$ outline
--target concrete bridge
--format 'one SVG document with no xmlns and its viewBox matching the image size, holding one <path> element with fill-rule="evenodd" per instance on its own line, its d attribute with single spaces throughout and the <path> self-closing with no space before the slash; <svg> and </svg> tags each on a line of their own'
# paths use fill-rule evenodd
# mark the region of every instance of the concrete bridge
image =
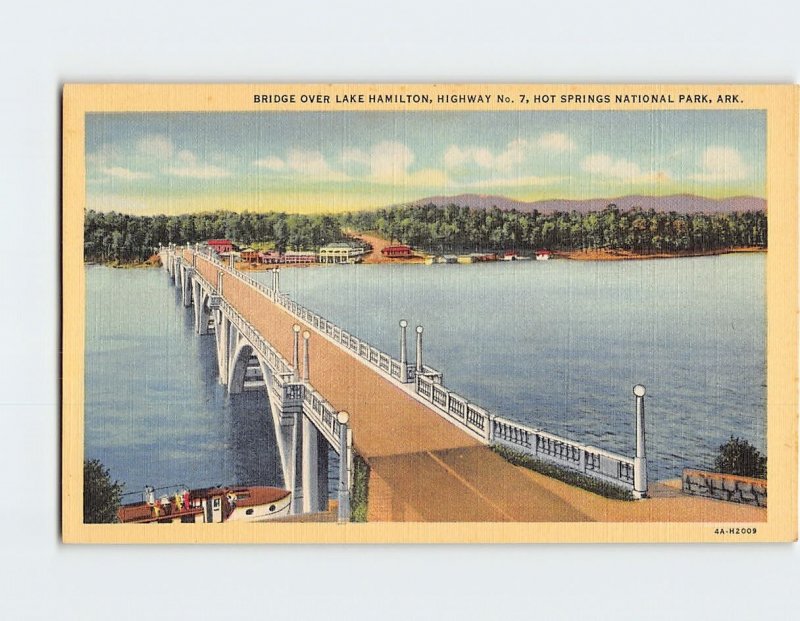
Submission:
<svg viewBox="0 0 800 621">
<path fill-rule="evenodd" d="M 266 390 L 286 486 L 293 491 L 293 513 L 317 512 L 327 505 L 327 449 L 340 455 L 338 502 L 339 520 L 349 520 L 354 448 L 370 466 L 369 519 L 429 521 L 575 521 L 590 519 L 564 499 L 532 484 L 530 479 L 487 447 L 495 443 L 630 490 L 638 498 L 647 494 L 644 422 L 644 388 L 636 386 L 637 457 L 631 458 L 579 443 L 493 414 L 445 387 L 442 372 L 423 364 L 422 327 L 415 328 L 415 360 L 408 360 L 407 322 L 399 322 L 399 358 L 392 357 L 294 301 L 280 291 L 280 272 L 273 269 L 270 287 L 225 264 L 208 250 L 168 247 L 160 250 L 162 263 L 182 293 L 183 305 L 193 308 L 197 335 L 214 334 L 220 382 L 233 394 L 247 390 Z"/>
</svg>

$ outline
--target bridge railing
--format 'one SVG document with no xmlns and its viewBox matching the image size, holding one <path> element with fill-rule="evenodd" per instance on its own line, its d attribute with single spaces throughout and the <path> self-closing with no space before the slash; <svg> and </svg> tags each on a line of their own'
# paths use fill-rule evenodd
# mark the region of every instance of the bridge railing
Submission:
<svg viewBox="0 0 800 621">
<path fill-rule="evenodd" d="M 305 391 L 303 403 L 305 412 L 316 420 L 316 426 L 327 438 L 336 451 L 339 444 L 339 437 L 341 426 L 337 417 L 337 410 L 315 390 L 309 386 Z"/>
<path fill-rule="evenodd" d="M 599 448 L 577 442 L 500 417 L 491 417 L 491 433 L 492 443 L 508 447 L 530 455 L 536 458 L 578 471 L 590 477 L 602 479 L 629 489 L 634 489 L 634 459 Z"/>
<path fill-rule="evenodd" d="M 602 479 L 628 489 L 634 489 L 634 460 L 606 450 L 573 441 L 555 434 L 543 431 L 491 413 L 445 387 L 435 373 L 424 372 L 416 376 L 416 392 L 425 400 L 442 412 L 455 424 L 471 432 L 485 443 L 501 445 L 542 460 L 577 471 L 594 478 Z"/>
</svg>

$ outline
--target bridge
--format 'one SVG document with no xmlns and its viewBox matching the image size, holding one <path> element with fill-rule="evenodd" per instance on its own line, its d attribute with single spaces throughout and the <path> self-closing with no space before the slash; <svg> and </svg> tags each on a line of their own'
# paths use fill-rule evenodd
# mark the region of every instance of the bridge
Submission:
<svg viewBox="0 0 800 621">
<path fill-rule="evenodd" d="M 369 465 L 369 521 L 521 521 L 583 521 L 607 518 L 611 509 L 603 502 L 579 500 L 585 492 L 512 465 L 489 447 L 498 445 L 617 486 L 640 498 L 648 495 L 644 416 L 644 387 L 636 386 L 636 456 L 628 457 L 571 440 L 492 413 L 446 387 L 442 372 L 423 363 L 423 327 L 416 327 L 414 361 L 408 359 L 407 322 L 399 321 L 399 357 L 393 357 L 302 305 L 280 290 L 280 271 L 272 269 L 269 287 L 225 263 L 208 249 L 167 247 L 160 250 L 161 262 L 180 292 L 183 305 L 193 309 L 195 333 L 215 337 L 219 380 L 233 394 L 251 390 L 266 391 L 285 484 L 293 492 L 292 513 L 296 515 L 321 512 L 328 506 L 327 451 L 338 454 L 338 520 L 349 521 L 355 452 Z M 642 510 L 627 510 L 619 519 L 641 519 Z M 723 511 L 739 517 L 736 507 Z"/>
</svg>

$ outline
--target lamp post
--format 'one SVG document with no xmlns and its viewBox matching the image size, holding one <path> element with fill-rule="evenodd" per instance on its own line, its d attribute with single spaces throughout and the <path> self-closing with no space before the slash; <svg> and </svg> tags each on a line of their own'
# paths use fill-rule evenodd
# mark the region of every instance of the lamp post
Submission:
<svg viewBox="0 0 800 621">
<path fill-rule="evenodd" d="M 408 382 L 407 348 L 407 340 L 406 331 L 408 323 L 407 321 L 403 319 L 398 323 L 401 329 L 400 348 L 400 381 L 404 383 Z"/>
<path fill-rule="evenodd" d="M 299 337 L 301 329 L 298 324 L 294 324 L 292 330 L 293 328 L 293 359 L 292 364 L 293 378 L 296 382 L 299 376 Z"/>
<path fill-rule="evenodd" d="M 304 355 L 303 378 L 303 382 L 308 382 L 310 375 L 309 367 L 310 363 L 309 346 L 310 332 L 306 330 L 303 332 L 304 346 Z"/>
<path fill-rule="evenodd" d="M 638 384 L 633 387 L 633 393 L 636 398 L 636 452 L 634 462 L 634 494 L 641 497 L 646 497 L 648 488 L 647 479 L 646 436 L 645 425 L 645 421 L 644 398 L 646 394 L 646 388 L 643 384 Z"/>
<path fill-rule="evenodd" d="M 422 373 L 422 342 L 423 326 L 416 326 L 416 373 L 418 374 Z"/>
</svg>

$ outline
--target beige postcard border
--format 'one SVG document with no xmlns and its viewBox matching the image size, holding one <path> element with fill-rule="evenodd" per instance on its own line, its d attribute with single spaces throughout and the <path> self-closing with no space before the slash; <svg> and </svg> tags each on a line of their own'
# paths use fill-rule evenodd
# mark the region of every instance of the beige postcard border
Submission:
<svg viewBox="0 0 800 621">
<path fill-rule="evenodd" d="M 669 542 L 794 541 L 797 537 L 797 265 L 798 87 L 791 85 L 651 85 L 405 84 L 231 84 L 227 85 L 181 84 L 69 84 L 63 91 L 63 222 L 62 493 L 62 535 L 64 542 L 109 543 L 288 543 L 485 542 Z M 84 115 L 88 112 L 246 111 L 447 110 L 523 110 L 669 110 L 762 109 L 767 111 L 767 183 L 769 250 L 767 254 L 768 392 L 767 442 L 769 459 L 769 505 L 767 522 L 757 523 L 758 533 L 744 537 L 714 535 L 716 528 L 743 524 L 695 523 L 504 523 L 276 524 L 178 525 L 165 529 L 139 525 L 83 525 L 82 520 L 82 496 L 85 288 L 83 266 L 83 212 L 85 204 L 85 138 Z M 719 94 L 738 94 L 741 103 L 609 104 L 560 103 L 561 94 L 588 95 L 602 93 L 612 94 L 671 93 L 676 101 L 681 94 L 708 94 L 714 102 Z M 302 95 L 342 95 L 355 93 L 430 94 L 434 104 L 348 104 L 298 103 Z M 435 104 L 437 94 L 487 93 L 509 97 L 509 102 L 489 104 Z M 297 104 L 254 104 L 254 93 L 277 92 L 296 94 Z M 555 103 L 532 103 L 535 94 L 555 94 Z M 522 94 L 529 96 L 528 104 L 519 101 Z"/>
</svg>

